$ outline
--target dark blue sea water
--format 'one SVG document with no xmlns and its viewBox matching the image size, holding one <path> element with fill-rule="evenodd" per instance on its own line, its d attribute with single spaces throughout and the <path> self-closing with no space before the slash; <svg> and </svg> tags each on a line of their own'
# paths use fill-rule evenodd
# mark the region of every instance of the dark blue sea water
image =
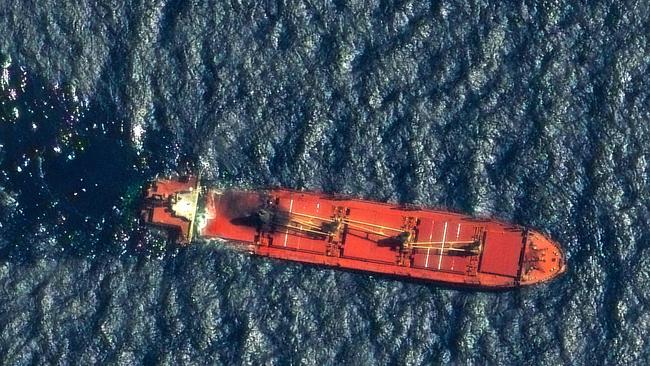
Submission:
<svg viewBox="0 0 650 366">
<path fill-rule="evenodd" d="M 4 364 L 361 364 L 650 364 L 650 77 L 650 5 L 646 2 L 368 1 L 295 2 L 150 0 L 58 2 L 48 0 L 0 2 L 0 358 Z M 182 249 L 167 245 L 162 236 L 139 227 L 136 206 L 142 184 L 154 175 L 200 169 L 213 185 L 242 187 L 283 186 L 336 192 L 380 200 L 444 207 L 530 225 L 552 236 L 568 250 L 569 272 L 561 279 L 538 287 L 502 293 L 478 293 L 255 258 L 231 250 L 222 243 L 198 243 Z"/>
</svg>

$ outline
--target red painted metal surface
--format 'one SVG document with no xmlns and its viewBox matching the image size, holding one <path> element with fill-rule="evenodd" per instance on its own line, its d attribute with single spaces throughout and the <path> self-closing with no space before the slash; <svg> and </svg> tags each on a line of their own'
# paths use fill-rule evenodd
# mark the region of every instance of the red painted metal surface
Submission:
<svg viewBox="0 0 650 366">
<path fill-rule="evenodd" d="M 556 277 L 565 270 L 564 254 L 559 246 L 538 232 L 497 221 L 480 219 L 449 212 L 420 209 L 407 209 L 392 205 L 353 199 L 343 199 L 322 194 L 277 189 L 269 191 L 207 191 L 204 195 L 197 231 L 200 237 L 228 239 L 258 255 L 281 259 L 367 272 L 488 289 L 510 288 L 543 282 Z"/>
<path fill-rule="evenodd" d="M 199 197 L 199 183 L 196 177 L 156 180 L 147 190 L 142 212 L 145 222 L 171 230 L 179 243 L 187 244 L 191 241 L 195 224 L 197 234 L 204 238 L 218 238 L 230 240 L 232 245 L 242 247 L 258 255 L 280 259 L 421 280 L 468 286 L 484 289 L 503 289 L 534 284 L 553 279 L 565 271 L 565 260 L 561 247 L 538 232 L 494 220 L 480 219 L 450 212 L 408 208 L 368 201 L 336 197 L 318 193 L 300 192 L 280 189 L 267 191 L 218 191 L 208 189 Z"/>
</svg>

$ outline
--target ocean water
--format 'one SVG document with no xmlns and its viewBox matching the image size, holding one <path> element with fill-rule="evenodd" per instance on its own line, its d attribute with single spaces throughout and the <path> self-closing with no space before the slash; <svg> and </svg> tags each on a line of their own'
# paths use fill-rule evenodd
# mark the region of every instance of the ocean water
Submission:
<svg viewBox="0 0 650 366">
<path fill-rule="evenodd" d="M 403 1 L 149 1 L 57 2 L 48 0 L 0 2 L 0 357 L 4 364 L 361 364 L 650 364 L 650 160 L 650 39 L 647 2 L 597 1 L 593 2 Z M 537 287 L 498 293 L 465 291 L 257 258 L 237 252 L 220 242 L 197 242 L 185 249 L 167 245 L 162 234 L 144 230 L 137 221 L 137 201 L 142 185 L 154 175 L 200 169 L 210 184 L 251 188 L 277 185 L 342 193 L 379 200 L 444 207 L 536 227 L 566 247 L 570 269 L 561 279 Z"/>
</svg>

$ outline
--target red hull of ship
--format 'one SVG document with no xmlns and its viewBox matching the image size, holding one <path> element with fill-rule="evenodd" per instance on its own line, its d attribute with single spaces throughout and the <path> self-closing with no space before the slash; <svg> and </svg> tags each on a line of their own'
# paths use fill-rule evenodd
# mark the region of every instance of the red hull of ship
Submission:
<svg viewBox="0 0 650 366">
<path fill-rule="evenodd" d="M 449 212 L 408 208 L 368 201 L 335 197 L 317 193 L 276 190 L 260 192 L 248 191 L 231 191 L 221 192 L 208 190 L 203 201 L 202 217 L 197 229 L 199 237 L 228 239 L 246 245 L 251 252 L 260 256 L 427 281 L 489 289 L 504 289 L 544 282 L 557 276 L 565 270 L 564 256 L 559 246 L 538 232 L 497 221 L 476 218 Z M 274 215 L 274 223 L 261 225 L 252 221 L 251 217 L 261 206 Z M 403 233 L 410 235 L 407 244 L 396 238 Z M 340 223 L 338 228 L 331 228 L 332 223 Z"/>
</svg>

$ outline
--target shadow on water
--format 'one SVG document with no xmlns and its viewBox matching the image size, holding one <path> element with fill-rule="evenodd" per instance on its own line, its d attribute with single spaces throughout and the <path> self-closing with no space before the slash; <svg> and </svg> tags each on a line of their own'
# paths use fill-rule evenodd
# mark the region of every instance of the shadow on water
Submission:
<svg viewBox="0 0 650 366">
<path fill-rule="evenodd" d="M 86 256 L 101 253 L 124 253 L 142 243 L 145 233 L 140 227 L 137 215 L 137 205 L 143 186 L 147 179 L 165 168 L 163 158 L 171 143 L 171 135 L 163 131 L 146 140 L 143 151 L 138 153 L 130 143 L 130 126 L 120 115 L 115 104 L 102 104 L 99 97 L 91 101 L 79 100 L 70 88 L 52 87 L 18 67 L 8 66 L 4 70 L 0 93 L 0 260 L 33 260 L 44 256 L 65 254 L 77 256 Z"/>
</svg>

